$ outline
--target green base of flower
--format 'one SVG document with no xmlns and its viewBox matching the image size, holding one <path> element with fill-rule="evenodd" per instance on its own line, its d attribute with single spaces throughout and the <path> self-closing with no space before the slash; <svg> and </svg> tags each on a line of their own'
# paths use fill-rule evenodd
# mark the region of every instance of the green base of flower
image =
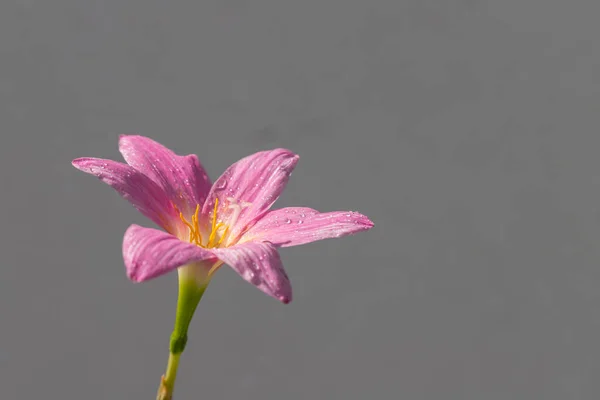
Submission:
<svg viewBox="0 0 600 400">
<path fill-rule="evenodd" d="M 180 356 L 183 352 L 187 343 L 187 334 L 189 326 L 195 311 L 208 285 L 208 281 L 201 285 L 194 279 L 183 279 L 180 275 L 179 284 L 179 289 L 176 316 L 174 329 L 171 335 L 169 348 L 170 352 L 165 375 L 162 376 L 157 395 L 157 400 L 171 400 L 175 383 Z"/>
</svg>

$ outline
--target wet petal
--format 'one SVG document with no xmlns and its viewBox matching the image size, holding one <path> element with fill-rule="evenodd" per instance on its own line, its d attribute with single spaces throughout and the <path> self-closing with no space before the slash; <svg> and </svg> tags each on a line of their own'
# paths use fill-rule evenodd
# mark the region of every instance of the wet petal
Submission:
<svg viewBox="0 0 600 400">
<path fill-rule="evenodd" d="M 288 277 L 283 268 L 282 263 L 276 248 L 270 243 L 250 242 L 238 245 L 227 248 L 212 249 L 213 253 L 221 260 L 229 265 L 245 280 L 254 285 L 267 294 L 285 303 L 289 303 L 292 298 L 292 292 L 290 283 Z"/>
<path fill-rule="evenodd" d="M 137 209 L 144 215 L 160 226 L 168 230 L 174 217 L 173 210 L 167 197 L 162 189 L 154 182 L 141 172 L 126 164 L 110 160 L 94 158 L 79 158 L 72 161 L 73 166 L 82 171 L 93 175 L 113 188 L 133 205 Z"/>
<path fill-rule="evenodd" d="M 200 163 L 196 155 L 180 156 L 157 142 L 146 137 L 134 135 L 121 135 L 119 141 L 119 149 L 128 164 L 142 172 L 159 185 L 180 210 L 188 215 L 195 209 L 196 205 L 203 205 L 211 186 L 210 180 L 203 167 Z"/>
<path fill-rule="evenodd" d="M 367 217 L 357 212 L 343 211 L 320 213 L 310 208 L 298 207 L 289 207 L 268 212 L 249 229 L 240 239 L 240 243 L 257 240 L 271 242 L 276 245 L 284 247 L 299 245 L 330 238 L 337 238 L 373 228 L 373 224 Z"/>
<path fill-rule="evenodd" d="M 286 149 L 275 149 L 275 150 L 259 152 L 244 158 L 230 166 L 213 185 L 202 211 L 203 215 L 208 215 L 214 207 L 215 198 L 219 198 L 219 206 L 218 215 L 223 218 L 225 223 L 230 225 L 230 238 L 234 239 L 243 231 L 247 224 L 268 210 L 281 194 L 299 158 L 297 155 Z M 236 241 L 229 239 L 229 243 Z"/>
<path fill-rule="evenodd" d="M 208 260 L 216 261 L 216 257 L 210 251 L 187 242 L 181 241 L 176 237 L 165 232 L 154 229 L 142 227 L 134 224 L 129 227 L 124 235 L 123 246 L 123 254 L 127 275 L 134 282 L 146 281 L 167 273 L 181 266 Z"/>
</svg>

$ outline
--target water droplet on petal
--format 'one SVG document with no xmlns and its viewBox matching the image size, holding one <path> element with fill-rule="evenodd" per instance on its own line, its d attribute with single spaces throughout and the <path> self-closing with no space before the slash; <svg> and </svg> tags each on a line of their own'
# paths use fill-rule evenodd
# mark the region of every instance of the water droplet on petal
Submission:
<svg viewBox="0 0 600 400">
<path fill-rule="evenodd" d="M 223 189 L 225 188 L 227 184 L 227 180 L 225 179 L 221 179 L 215 184 L 215 188 L 218 189 Z"/>
<path fill-rule="evenodd" d="M 260 279 L 259 278 L 254 272 L 250 270 L 246 270 L 244 273 L 244 278 L 251 283 L 255 285 L 257 285 L 260 283 Z"/>
<path fill-rule="evenodd" d="M 297 220 L 299 221 L 296 223 L 301 224 L 303 223 L 303 220 Z"/>
<path fill-rule="evenodd" d="M 287 223 L 285 224 L 290 224 L 291 222 L 292 221 L 288 218 L 288 220 L 287 218 L 285 222 Z"/>
</svg>

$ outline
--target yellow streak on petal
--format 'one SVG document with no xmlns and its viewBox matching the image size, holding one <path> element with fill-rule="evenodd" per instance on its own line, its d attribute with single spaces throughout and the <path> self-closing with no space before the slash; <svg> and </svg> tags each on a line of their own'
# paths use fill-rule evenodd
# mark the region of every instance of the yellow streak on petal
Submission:
<svg viewBox="0 0 600 400">
<path fill-rule="evenodd" d="M 211 277 L 212 275 L 223 263 L 222 261 L 219 261 L 215 263 L 209 271 L 208 273 L 208 277 Z"/>
</svg>

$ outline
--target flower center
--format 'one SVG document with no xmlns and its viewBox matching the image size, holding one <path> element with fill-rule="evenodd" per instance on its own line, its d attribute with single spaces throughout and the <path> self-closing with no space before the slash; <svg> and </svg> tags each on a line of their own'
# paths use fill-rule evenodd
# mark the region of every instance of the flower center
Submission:
<svg viewBox="0 0 600 400">
<path fill-rule="evenodd" d="M 219 247 L 225 239 L 228 233 L 229 227 L 222 223 L 217 223 L 217 218 L 218 198 L 216 198 L 212 217 L 211 230 L 206 243 L 203 243 L 202 235 L 200 231 L 199 220 L 200 204 L 197 205 L 194 213 L 191 218 L 191 222 L 186 219 L 182 212 L 179 212 L 179 216 L 181 220 L 189 229 L 189 242 L 204 248 L 210 248 Z"/>
<path fill-rule="evenodd" d="M 183 214 L 183 213 L 176 209 L 182 222 L 189 230 L 189 242 L 204 248 L 213 248 L 221 246 L 231 232 L 230 227 L 234 227 L 244 207 L 248 207 L 250 203 L 243 202 L 240 206 L 234 198 L 227 198 L 229 203 L 225 210 L 233 210 L 227 220 L 228 224 L 221 222 L 217 222 L 217 216 L 219 199 L 215 197 L 215 202 L 210 225 L 210 231 L 206 243 L 204 243 L 200 227 L 199 220 L 200 204 L 197 205 L 194 213 L 191 217 L 191 221 L 188 221 Z"/>
</svg>

